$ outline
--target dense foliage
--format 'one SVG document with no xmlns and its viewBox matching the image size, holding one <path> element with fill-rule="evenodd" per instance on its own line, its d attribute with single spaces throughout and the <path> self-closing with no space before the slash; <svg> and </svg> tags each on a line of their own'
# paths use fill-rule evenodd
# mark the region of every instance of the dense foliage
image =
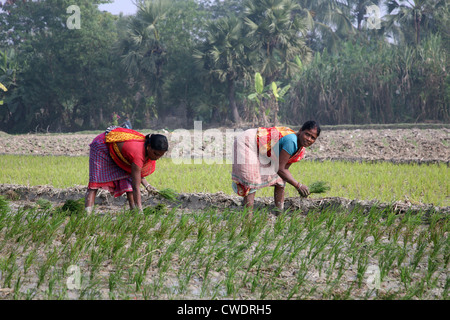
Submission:
<svg viewBox="0 0 450 320">
<path fill-rule="evenodd" d="M 119 124 L 128 115 L 136 128 L 191 127 L 196 119 L 212 125 L 267 124 L 284 123 L 298 126 L 307 119 L 315 119 L 324 124 L 346 124 L 439 121 L 448 122 L 450 99 L 449 51 L 450 15 L 448 2 L 441 0 L 405 1 L 329 0 L 137 0 L 137 15 L 117 16 L 98 10 L 98 5 L 111 0 L 79 0 L 74 7 L 70 0 L 1 0 L 0 23 L 0 81 L 7 90 L 0 91 L 0 130 L 11 133 L 24 132 L 52 132 L 102 129 L 112 123 L 113 114 L 120 115 Z M 263 89 L 259 93 L 255 85 L 255 75 L 261 75 Z"/>
</svg>

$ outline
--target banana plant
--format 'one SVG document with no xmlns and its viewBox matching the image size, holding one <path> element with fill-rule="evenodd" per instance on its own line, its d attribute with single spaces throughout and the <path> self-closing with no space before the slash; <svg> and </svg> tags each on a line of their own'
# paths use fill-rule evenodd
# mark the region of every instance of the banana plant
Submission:
<svg viewBox="0 0 450 320">
<path fill-rule="evenodd" d="M 273 112 L 274 126 L 278 126 L 278 121 L 279 101 L 284 102 L 284 97 L 287 92 L 290 88 L 290 85 L 287 85 L 281 88 L 280 89 L 275 81 L 271 84 L 273 99 Z"/>
<path fill-rule="evenodd" d="M 254 85 L 255 92 L 250 94 L 248 97 L 250 100 L 255 101 L 258 105 L 256 108 L 256 112 L 259 112 L 259 108 L 262 108 L 263 100 L 264 98 L 268 100 L 269 96 L 265 90 L 264 85 L 264 81 L 260 73 L 256 71 L 254 79 L 255 84 Z"/>
<path fill-rule="evenodd" d="M 254 78 L 254 82 L 255 82 L 254 86 L 255 92 L 250 94 L 248 97 L 250 100 L 254 101 L 258 104 L 255 108 L 255 110 L 257 114 L 261 114 L 262 118 L 263 118 L 264 124 L 266 127 L 268 124 L 267 117 L 267 111 L 270 111 L 270 109 L 265 109 L 264 103 L 264 99 L 266 100 L 270 99 L 270 97 L 265 87 L 264 86 L 264 81 L 260 73 L 256 71 Z"/>
<path fill-rule="evenodd" d="M 249 95 L 248 98 L 253 101 L 255 101 L 258 105 L 255 109 L 256 113 L 261 115 L 265 126 L 269 125 L 268 117 L 272 110 L 274 117 L 274 125 L 278 124 L 277 116 L 279 108 L 278 103 L 279 101 L 283 102 L 285 94 L 286 94 L 290 87 L 290 85 L 285 86 L 281 88 L 277 86 L 280 84 L 274 81 L 268 86 L 264 86 L 264 81 L 260 73 L 256 71 L 255 76 L 255 92 Z"/>
<path fill-rule="evenodd" d="M 6 87 L 0 82 L 0 90 L 1 88 L 4 92 L 8 91 Z M 0 105 L 3 105 L 3 100 L 0 100 Z"/>
</svg>

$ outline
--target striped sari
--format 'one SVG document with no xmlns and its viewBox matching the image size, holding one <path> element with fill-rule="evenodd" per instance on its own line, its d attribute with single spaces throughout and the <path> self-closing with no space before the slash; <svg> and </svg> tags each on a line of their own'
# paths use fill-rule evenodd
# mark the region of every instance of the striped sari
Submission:
<svg viewBox="0 0 450 320">
<path fill-rule="evenodd" d="M 104 132 L 96 137 L 90 145 L 89 164 L 89 180 L 88 189 L 105 189 L 115 196 L 116 198 L 127 192 L 132 192 L 131 163 L 121 154 L 117 144 L 119 142 L 125 142 L 129 140 L 140 141 L 145 142 L 145 136 L 135 131 L 131 132 L 122 131 L 131 129 L 118 128 L 111 131 Z M 144 165 L 142 169 L 142 178 L 154 172 L 155 168 L 155 161 L 149 160 Z"/>
</svg>

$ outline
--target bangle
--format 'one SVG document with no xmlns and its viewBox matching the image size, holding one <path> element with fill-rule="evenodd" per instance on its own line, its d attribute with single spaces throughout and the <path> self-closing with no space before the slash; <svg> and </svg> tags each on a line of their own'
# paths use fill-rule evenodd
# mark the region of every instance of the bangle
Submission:
<svg viewBox="0 0 450 320">
<path fill-rule="evenodd" d="M 300 189 L 301 185 L 301 183 L 299 182 L 297 187 L 296 188 L 298 191 Z"/>
<path fill-rule="evenodd" d="M 150 188 L 151 186 L 149 183 L 146 187 L 145 185 L 145 189 L 148 190 L 149 186 Z"/>
</svg>

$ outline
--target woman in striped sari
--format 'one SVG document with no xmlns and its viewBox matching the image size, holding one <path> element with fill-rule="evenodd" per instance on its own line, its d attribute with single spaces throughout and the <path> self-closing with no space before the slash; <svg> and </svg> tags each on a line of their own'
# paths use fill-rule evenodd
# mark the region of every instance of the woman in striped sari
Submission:
<svg viewBox="0 0 450 320">
<path fill-rule="evenodd" d="M 319 124 L 314 121 L 306 121 L 298 132 L 286 127 L 259 128 L 249 129 L 237 136 L 234 142 L 234 151 L 232 169 L 232 187 L 236 193 L 244 198 L 244 205 L 250 209 L 254 208 L 253 207 L 256 190 L 269 186 L 274 186 L 274 195 L 275 205 L 280 209 L 284 209 L 284 202 L 285 186 L 286 182 L 294 186 L 302 197 L 307 197 L 310 193 L 307 186 L 303 185 L 295 179 L 289 170 L 290 165 L 304 158 L 305 148 L 310 147 L 316 140 L 320 134 L 321 130 Z"/>
<path fill-rule="evenodd" d="M 167 138 L 163 135 L 155 134 L 145 136 L 134 130 L 118 127 L 112 127 L 96 137 L 90 145 L 89 166 L 89 183 L 85 198 L 85 208 L 89 214 L 92 210 L 98 189 L 102 188 L 107 190 L 117 198 L 126 192 L 128 202 L 131 209 L 137 208 L 142 212 L 142 205 L 140 189 L 141 183 L 150 194 L 156 190 L 146 181 L 145 177 L 153 173 L 155 169 L 155 162 L 167 152 L 168 146 Z"/>
</svg>

